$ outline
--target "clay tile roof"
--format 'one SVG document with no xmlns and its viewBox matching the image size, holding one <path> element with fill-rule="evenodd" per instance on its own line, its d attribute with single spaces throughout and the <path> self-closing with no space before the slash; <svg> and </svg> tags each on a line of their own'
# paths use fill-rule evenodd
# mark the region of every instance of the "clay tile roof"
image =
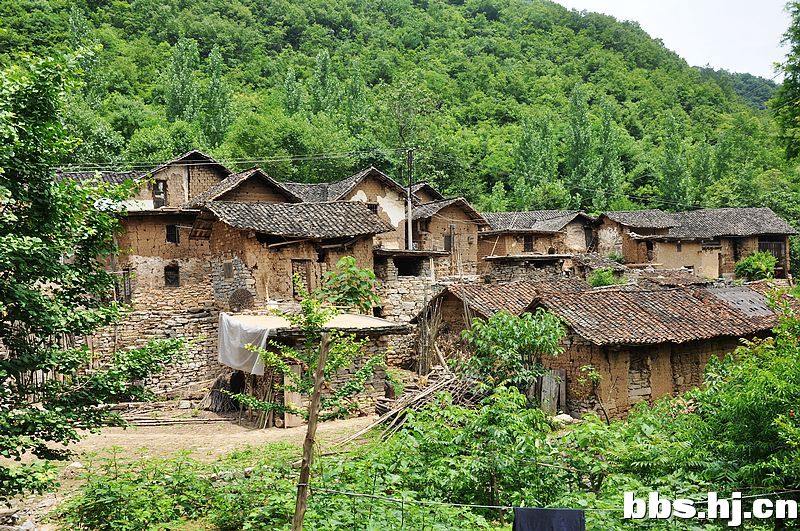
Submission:
<svg viewBox="0 0 800 531">
<path fill-rule="evenodd" d="M 503 311 L 518 315 L 526 311 L 534 300 L 544 293 L 575 293 L 589 289 L 588 283 L 578 278 L 553 278 L 534 281 L 526 281 L 495 283 L 471 283 L 453 284 L 446 289 L 465 302 L 471 308 L 483 316 L 488 317 L 498 312 Z"/>
<path fill-rule="evenodd" d="M 427 182 L 424 181 L 413 184 L 411 190 L 413 194 L 417 194 L 419 191 L 424 189 L 426 191 L 436 200 L 442 200 L 446 197 L 442 194 L 435 188 Z"/>
<path fill-rule="evenodd" d="M 412 212 L 412 218 L 413 220 L 430 218 L 445 208 L 452 205 L 456 205 L 460 207 L 475 221 L 480 225 L 484 225 L 487 223 L 483 216 L 478 212 L 462 197 L 454 198 L 429 202 L 414 206 Z"/>
<path fill-rule="evenodd" d="M 797 234 L 796 230 L 785 221 L 768 208 L 719 208 L 715 209 L 703 209 L 672 214 L 673 224 L 667 235 L 669 238 L 684 239 L 694 238 L 699 239 L 711 239 L 724 236 L 746 237 L 764 234 L 789 235 Z"/>
<path fill-rule="evenodd" d="M 276 189 L 282 192 L 290 202 L 300 202 L 302 199 L 266 174 L 261 168 L 252 168 L 247 170 L 230 175 L 221 181 L 213 185 L 205 191 L 201 193 L 184 205 L 186 207 L 198 207 L 205 203 L 216 199 L 228 192 L 236 188 L 251 178 L 260 178 L 266 181 Z"/>
<path fill-rule="evenodd" d="M 222 221 L 235 228 L 279 236 L 299 238 L 332 239 L 372 235 L 393 230 L 389 226 L 370 211 L 365 203 L 354 201 L 329 202 L 321 203 L 293 203 L 237 202 L 211 201 L 203 206 Z"/>
<path fill-rule="evenodd" d="M 662 288 L 649 289 L 603 288 L 572 294 L 554 293 L 542 295 L 540 305 L 562 318 L 579 336 L 597 345 L 679 343 L 722 336 L 741 337 L 768 330 L 777 323 L 775 315 L 748 315 L 713 292 L 704 289 Z"/>
<path fill-rule="evenodd" d="M 577 217 L 581 216 L 590 219 L 587 215 L 579 211 L 567 210 L 541 210 L 537 211 L 509 212 L 481 213 L 490 226 L 490 232 L 536 232 L 549 233 L 561 231 L 569 223 Z"/>
<path fill-rule="evenodd" d="M 648 228 L 659 229 L 668 228 L 674 226 L 675 222 L 669 213 L 656 209 L 649 210 L 627 211 L 604 212 L 604 216 L 623 225 L 638 228 Z"/>
<path fill-rule="evenodd" d="M 328 183 L 306 183 L 286 182 L 282 183 L 284 187 L 303 199 L 305 202 L 319 202 L 340 200 L 368 176 L 373 176 L 380 180 L 404 196 L 406 191 L 401 185 L 373 166 L 372 166 L 341 180 Z"/>
<path fill-rule="evenodd" d="M 114 185 L 119 185 L 128 180 L 139 180 L 142 176 L 141 172 L 129 171 L 95 171 L 69 172 L 57 171 L 54 177 L 55 181 L 73 180 L 81 182 L 86 181 L 90 181 L 98 178 L 102 181 Z"/>
</svg>

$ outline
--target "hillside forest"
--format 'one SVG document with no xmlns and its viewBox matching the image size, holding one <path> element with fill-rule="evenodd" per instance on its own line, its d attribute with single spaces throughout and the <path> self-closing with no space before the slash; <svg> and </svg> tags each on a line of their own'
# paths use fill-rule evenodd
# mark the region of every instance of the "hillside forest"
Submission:
<svg viewBox="0 0 800 531">
<path fill-rule="evenodd" d="M 197 146 L 235 167 L 262 166 L 278 180 L 325 181 L 343 177 L 371 163 L 404 181 L 405 148 L 414 147 L 414 179 L 430 181 L 448 194 L 465 196 L 485 210 L 581 208 L 591 211 L 656 207 L 674 210 L 704 207 L 767 205 L 796 225 L 800 222 L 800 176 L 785 129 L 774 118 L 785 104 L 775 103 L 776 83 L 755 76 L 693 67 L 633 23 L 594 13 L 572 11 L 545 0 L 380 0 L 223 1 L 187 2 L 180 0 L 9 0 L 0 4 L 0 64 L 8 66 L 26 54 L 47 55 L 77 54 L 83 82 L 69 93 L 68 126 L 76 139 L 61 165 L 85 169 L 144 168 Z"/>
</svg>

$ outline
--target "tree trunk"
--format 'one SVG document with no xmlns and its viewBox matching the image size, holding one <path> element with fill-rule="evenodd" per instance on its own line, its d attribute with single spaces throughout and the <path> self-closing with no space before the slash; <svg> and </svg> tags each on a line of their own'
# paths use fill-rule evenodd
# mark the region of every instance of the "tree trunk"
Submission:
<svg viewBox="0 0 800 531">
<path fill-rule="evenodd" d="M 324 371 L 330 345 L 329 333 L 323 332 L 320 338 L 320 353 L 314 376 L 314 386 L 309 406 L 308 425 L 303 447 L 303 453 L 297 493 L 295 512 L 292 522 L 292 531 L 302 531 L 305 512 L 306 512 L 310 478 L 310 469 L 313 457 L 313 449 L 319 414 L 322 387 L 324 382 Z"/>
</svg>

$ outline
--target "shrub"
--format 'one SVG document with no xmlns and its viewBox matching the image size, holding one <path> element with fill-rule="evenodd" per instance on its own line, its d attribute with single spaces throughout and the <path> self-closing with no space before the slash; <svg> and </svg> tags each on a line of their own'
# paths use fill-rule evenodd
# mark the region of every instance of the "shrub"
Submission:
<svg viewBox="0 0 800 531">
<path fill-rule="evenodd" d="M 614 285 L 624 283 L 624 279 L 615 276 L 613 269 L 609 268 L 599 268 L 594 271 L 588 276 L 587 281 L 592 287 L 600 287 Z"/>
<path fill-rule="evenodd" d="M 463 331 L 463 336 L 472 349 L 469 367 L 482 382 L 493 388 L 508 382 L 526 391 L 535 378 L 544 373 L 540 362 L 541 356 L 545 354 L 554 356 L 560 354 L 562 350 L 559 343 L 566 333 L 560 318 L 540 308 L 533 313 L 524 313 L 518 316 L 505 312 L 498 312 L 487 320 L 475 319 L 470 330 Z"/>
<path fill-rule="evenodd" d="M 751 281 L 769 279 L 773 277 L 778 260 L 770 253 L 765 251 L 763 252 L 755 252 L 739 260 L 735 265 L 735 272 L 736 276 Z"/>
</svg>

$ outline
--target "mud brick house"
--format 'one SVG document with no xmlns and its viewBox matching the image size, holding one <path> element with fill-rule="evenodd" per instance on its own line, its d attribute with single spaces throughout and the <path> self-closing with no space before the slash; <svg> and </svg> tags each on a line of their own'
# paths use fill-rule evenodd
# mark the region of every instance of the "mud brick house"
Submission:
<svg viewBox="0 0 800 531">
<path fill-rule="evenodd" d="M 600 402 L 611 417 L 622 417 L 635 403 L 682 392 L 702 384 L 704 367 L 710 358 L 732 352 L 743 338 L 766 335 L 777 322 L 777 317 L 767 302 L 764 287 L 736 286 L 709 286 L 685 276 L 655 274 L 637 284 L 593 289 L 578 279 L 572 278 L 537 281 L 483 284 L 455 284 L 447 287 L 437 298 L 443 322 L 451 333 L 464 329 L 473 316 L 485 318 L 501 310 L 516 314 L 542 307 L 560 317 L 569 330 L 563 342 L 564 352 L 556 357 L 545 356 L 542 360 L 544 365 L 565 375 L 567 413 L 575 415 L 598 408 Z M 585 381 L 580 367 L 593 366 L 603 376 L 595 393 Z"/>
<path fill-rule="evenodd" d="M 490 213 L 481 214 L 490 225 L 479 233 L 479 273 L 488 274 L 498 280 L 513 280 L 559 274 L 562 267 L 571 268 L 570 256 L 588 252 L 593 242 L 593 219 L 584 213 L 576 211 L 550 210 L 535 211 Z"/>
<path fill-rule="evenodd" d="M 598 220 L 598 252 L 603 255 L 621 254 L 628 265 L 654 265 L 660 268 L 670 269 L 683 267 L 692 270 L 698 275 L 709 278 L 729 277 L 733 275 L 735 262 L 755 251 L 766 251 L 772 253 L 778 260 L 775 277 L 786 278 L 789 274 L 789 252 L 788 237 L 798 232 L 768 208 L 721 208 L 672 213 L 654 210 L 603 213 Z"/>
<path fill-rule="evenodd" d="M 375 240 L 375 246 L 390 249 L 405 249 L 405 227 L 407 190 L 384 173 L 372 166 L 347 178 L 327 183 L 301 183 L 287 182 L 281 183 L 285 188 L 298 196 L 305 202 L 313 203 L 335 201 L 356 201 L 365 203 L 378 217 L 391 226 L 391 231 L 381 233 Z"/>
<path fill-rule="evenodd" d="M 362 202 L 344 201 L 313 203 L 286 203 L 211 201 L 203 204 L 189 235 L 190 240 L 204 242 L 208 245 L 212 280 L 216 299 L 229 307 L 243 307 L 242 301 L 258 300 L 262 307 L 269 301 L 290 300 L 300 298 L 292 279 L 298 275 L 308 291 L 317 288 L 324 273 L 333 268 L 340 258 L 353 255 L 360 268 L 373 269 L 373 237 L 378 233 L 391 231 L 392 227 L 383 221 Z"/>
<path fill-rule="evenodd" d="M 414 249 L 444 253 L 443 259 L 435 260 L 436 276 L 472 275 L 477 274 L 478 264 L 478 230 L 486 225 L 484 218 L 463 198 L 451 198 L 416 204 L 412 211 Z"/>
</svg>

